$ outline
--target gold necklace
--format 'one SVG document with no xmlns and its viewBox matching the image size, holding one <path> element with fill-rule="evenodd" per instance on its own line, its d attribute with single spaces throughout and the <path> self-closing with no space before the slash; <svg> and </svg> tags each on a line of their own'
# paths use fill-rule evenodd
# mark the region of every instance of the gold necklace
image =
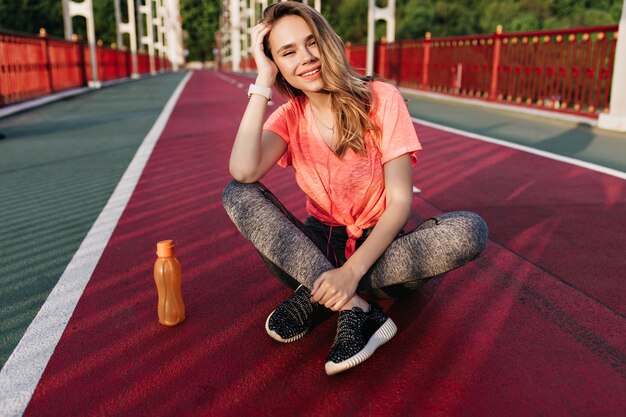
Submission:
<svg viewBox="0 0 626 417">
<path fill-rule="evenodd" d="M 334 126 L 330 127 L 323 123 L 315 113 L 312 107 L 311 106 L 311 111 L 314 117 L 322 126 L 331 131 L 334 136 L 335 131 L 335 127 Z"/>
</svg>

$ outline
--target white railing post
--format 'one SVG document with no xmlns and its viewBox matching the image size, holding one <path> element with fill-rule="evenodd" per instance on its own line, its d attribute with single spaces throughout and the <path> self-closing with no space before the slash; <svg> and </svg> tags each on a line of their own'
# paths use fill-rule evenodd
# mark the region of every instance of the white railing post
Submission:
<svg viewBox="0 0 626 417">
<path fill-rule="evenodd" d="M 230 11 L 229 15 L 230 19 L 230 45 L 231 59 L 232 66 L 231 70 L 238 73 L 241 69 L 241 13 L 240 0 L 230 0 Z"/>
<path fill-rule="evenodd" d="M 163 6 L 163 0 L 154 0 L 155 8 L 156 12 L 156 16 L 153 20 L 153 24 L 156 31 L 157 40 L 154 48 L 158 50 L 158 54 L 160 65 L 160 72 L 164 72 L 164 64 L 167 52 L 166 48 L 165 29 L 165 20 L 168 18 L 165 14 L 165 9 Z"/>
<path fill-rule="evenodd" d="M 148 49 L 150 73 L 154 76 L 156 73 L 155 58 L 155 47 L 153 26 L 152 3 L 153 0 L 137 0 L 138 10 L 139 42 L 141 50 L 144 46 Z M 145 35 L 143 32 L 144 23 L 145 23 L 146 31 Z"/>
<path fill-rule="evenodd" d="M 367 44 L 366 67 L 366 75 L 373 75 L 374 71 L 375 39 L 375 22 L 378 20 L 384 20 L 386 23 L 386 42 L 395 42 L 395 0 L 388 0 L 388 3 L 386 7 L 382 8 L 376 7 L 376 0 L 369 0 L 368 11 L 368 27 Z"/>
<path fill-rule="evenodd" d="M 600 114 L 598 122 L 598 127 L 605 129 L 619 131 L 626 131 L 626 0 L 623 1 L 622 13 L 618 29 L 618 34 L 612 78 L 610 105 L 609 113 Z"/>
<path fill-rule="evenodd" d="M 137 59 L 137 38 L 134 0 L 124 0 L 127 2 L 128 22 L 122 22 L 120 10 L 120 0 L 115 0 L 115 11 L 117 48 L 123 48 L 123 34 L 126 33 L 129 35 L 129 39 L 132 65 L 131 78 L 139 78 Z"/>
<path fill-rule="evenodd" d="M 65 33 L 65 37 L 67 40 L 71 40 L 73 34 L 72 17 L 77 16 L 84 17 L 86 21 L 87 36 L 90 53 L 90 57 L 92 70 L 92 80 L 88 81 L 88 85 L 93 88 L 101 88 L 101 83 L 98 77 L 98 70 L 96 48 L 95 30 L 93 13 L 92 0 L 84 0 L 80 3 L 69 0 L 62 0 Z"/>
<path fill-rule="evenodd" d="M 177 72 L 184 63 L 183 47 L 182 42 L 182 34 L 181 19 L 179 9 L 179 0 L 165 0 L 165 13 L 166 19 L 165 32 L 167 48 L 167 54 L 172 64 L 172 69 Z"/>
</svg>

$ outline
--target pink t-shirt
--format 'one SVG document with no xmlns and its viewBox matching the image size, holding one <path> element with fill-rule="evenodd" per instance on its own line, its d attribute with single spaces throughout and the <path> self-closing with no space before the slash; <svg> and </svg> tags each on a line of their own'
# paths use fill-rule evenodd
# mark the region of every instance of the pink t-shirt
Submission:
<svg viewBox="0 0 626 417">
<path fill-rule="evenodd" d="M 295 168 L 296 181 L 307 197 L 306 207 L 309 214 L 327 225 L 346 227 L 349 238 L 346 244 L 346 258 L 354 254 L 356 239 L 362 236 L 363 230 L 374 226 L 386 208 L 383 164 L 408 152 L 412 157 L 412 163 L 416 164 L 415 152 L 421 149 L 416 133 L 403 97 L 394 86 L 378 81 L 369 84 L 375 98 L 375 107 L 372 113 L 373 120 L 381 129 L 380 143 L 376 146 L 371 135 L 367 134 L 368 153 L 360 156 L 350 149 L 340 160 L 331 150 L 323 140 L 314 121 L 308 98 L 303 96 L 292 99 L 272 113 L 264 125 L 264 129 L 278 134 L 288 145 L 287 150 L 278 163 L 282 168 L 291 165 Z"/>
</svg>

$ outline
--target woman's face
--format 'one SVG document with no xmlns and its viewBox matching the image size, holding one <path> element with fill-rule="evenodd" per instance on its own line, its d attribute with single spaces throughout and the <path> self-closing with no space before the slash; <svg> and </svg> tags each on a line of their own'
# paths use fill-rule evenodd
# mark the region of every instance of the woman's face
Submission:
<svg viewBox="0 0 626 417">
<path fill-rule="evenodd" d="M 323 82 L 321 76 L 321 65 L 320 56 L 316 39 L 304 19 L 299 16 L 290 15 L 282 18 L 273 24 L 268 39 L 273 59 L 282 75 L 289 84 L 295 88 L 302 90 L 305 94 L 311 92 L 320 92 L 323 88 Z"/>
</svg>

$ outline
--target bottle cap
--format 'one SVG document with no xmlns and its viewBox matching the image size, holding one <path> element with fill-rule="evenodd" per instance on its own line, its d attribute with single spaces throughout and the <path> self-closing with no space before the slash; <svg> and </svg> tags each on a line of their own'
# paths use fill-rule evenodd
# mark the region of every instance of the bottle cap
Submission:
<svg viewBox="0 0 626 417">
<path fill-rule="evenodd" d="M 160 257 L 169 257 L 174 255 L 174 249 L 175 245 L 173 241 L 174 240 L 165 240 L 157 243 L 157 255 Z"/>
</svg>

